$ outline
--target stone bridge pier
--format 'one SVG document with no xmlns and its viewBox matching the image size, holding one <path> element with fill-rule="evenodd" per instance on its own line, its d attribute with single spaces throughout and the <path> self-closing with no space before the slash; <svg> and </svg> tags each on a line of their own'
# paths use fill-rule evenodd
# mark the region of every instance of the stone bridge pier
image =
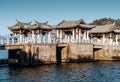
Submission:
<svg viewBox="0 0 120 82">
<path fill-rule="evenodd" d="M 105 45 L 107 46 L 101 46 L 101 48 L 97 49 L 99 48 L 95 48 L 94 51 L 94 59 L 97 60 L 120 60 L 120 47 L 118 46 L 109 46 Z"/>
<path fill-rule="evenodd" d="M 60 43 L 58 44 L 38 44 L 40 45 L 36 44 L 37 45 L 33 44 L 27 44 L 22 46 L 22 48 L 17 48 L 9 49 L 9 59 L 12 59 L 17 61 L 19 65 L 20 64 L 24 65 L 37 64 L 49 64 L 56 63 L 58 64 L 70 62 L 76 62 L 89 61 L 94 60 L 93 51 L 93 45 L 91 44 L 82 44 L 72 43 L 70 44 Z"/>
<path fill-rule="evenodd" d="M 28 45 L 24 45 L 22 49 L 9 49 L 8 53 L 9 57 L 9 59 L 13 60 L 12 59 L 15 61 L 18 61 L 18 64 L 26 65 L 33 64 L 45 64 L 56 63 L 56 44 L 45 44 L 35 45 L 32 44 Z"/>
</svg>

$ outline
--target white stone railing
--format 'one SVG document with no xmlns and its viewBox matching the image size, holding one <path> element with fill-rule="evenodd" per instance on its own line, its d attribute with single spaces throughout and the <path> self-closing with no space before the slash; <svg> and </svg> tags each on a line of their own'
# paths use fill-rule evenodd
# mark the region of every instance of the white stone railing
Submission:
<svg viewBox="0 0 120 82">
<path fill-rule="evenodd" d="M 8 40 L 0 39 L 0 45 L 16 45 L 29 44 L 29 43 L 34 44 L 44 44 L 48 43 L 49 44 L 54 43 L 58 43 L 54 40 L 56 39 L 45 39 L 47 38 L 43 39 L 39 38 L 33 39 L 32 38 L 28 39 L 27 38 L 25 39 L 21 39 L 23 40 L 17 39 L 19 40 L 10 39 L 12 40 L 6 39 Z"/>
<path fill-rule="evenodd" d="M 90 43 L 96 45 L 108 45 L 115 46 L 119 46 L 119 43 L 113 42 L 111 43 L 110 41 L 106 42 L 103 43 L 103 41 L 99 39 L 84 40 L 80 39 L 65 39 L 67 38 L 62 39 L 58 39 L 52 38 L 54 39 L 48 38 L 50 39 L 46 38 L 38 38 L 34 39 L 30 38 L 24 38 L 26 39 L 22 39 L 20 42 L 20 39 L 16 40 L 12 39 L 13 40 L 6 39 L 8 40 L 0 39 L 0 45 L 16 45 L 29 44 L 29 43 L 34 44 L 50 44 L 54 43 L 52 44 L 63 43 Z"/>
<path fill-rule="evenodd" d="M 20 42 L 20 39 L 16 40 L 12 39 L 13 40 L 6 39 L 8 40 L 0 39 L 0 45 L 19 45 L 31 43 L 32 45 L 32 43 L 35 44 L 35 43 L 38 44 L 50 44 L 55 43 L 53 44 L 60 43 L 90 43 L 90 41 L 86 40 L 74 40 L 60 39 L 54 39 L 56 38 L 50 39 L 43 39 L 40 38 L 36 39 L 22 39 Z"/>
<path fill-rule="evenodd" d="M 92 43 L 95 45 L 101 45 L 114 46 L 120 46 L 120 43 L 118 42 L 112 41 L 106 38 L 104 42 L 102 41 L 104 40 L 96 39 L 92 39 L 91 42 Z"/>
</svg>

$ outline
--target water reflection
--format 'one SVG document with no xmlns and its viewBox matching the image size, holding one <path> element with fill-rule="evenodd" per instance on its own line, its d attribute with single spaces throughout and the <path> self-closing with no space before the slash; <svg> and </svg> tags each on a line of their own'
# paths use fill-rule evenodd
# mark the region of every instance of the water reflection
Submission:
<svg viewBox="0 0 120 82">
<path fill-rule="evenodd" d="M 120 80 L 120 62 L 105 61 L 103 62 L 99 62 L 83 63 L 73 63 L 58 65 L 49 65 L 29 67 L 19 67 L 15 66 L 9 67 L 0 67 L 0 82 L 32 82 L 97 82 L 119 82 Z"/>
</svg>

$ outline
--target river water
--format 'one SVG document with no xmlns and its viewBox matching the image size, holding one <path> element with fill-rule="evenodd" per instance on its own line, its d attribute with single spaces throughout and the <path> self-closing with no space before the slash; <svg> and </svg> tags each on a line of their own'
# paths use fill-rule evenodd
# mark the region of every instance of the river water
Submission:
<svg viewBox="0 0 120 82">
<path fill-rule="evenodd" d="M 100 62 L 81 63 L 72 63 L 57 65 L 53 64 L 51 65 L 33 66 L 24 66 L 26 67 L 20 66 L 10 66 L 0 67 L 0 82 L 120 82 L 120 61 L 102 61 Z"/>
<path fill-rule="evenodd" d="M 99 61 L 101 62 L 97 62 L 81 63 L 70 63 L 58 65 L 54 64 L 50 65 L 34 66 L 4 66 L 0 66 L 0 82 L 120 82 L 120 61 Z M 0 59 L 7 59 L 8 57 L 8 52 L 3 50 L 4 51 L 0 51 Z"/>
<path fill-rule="evenodd" d="M 8 50 L 0 50 L 0 59 L 8 59 Z"/>
</svg>

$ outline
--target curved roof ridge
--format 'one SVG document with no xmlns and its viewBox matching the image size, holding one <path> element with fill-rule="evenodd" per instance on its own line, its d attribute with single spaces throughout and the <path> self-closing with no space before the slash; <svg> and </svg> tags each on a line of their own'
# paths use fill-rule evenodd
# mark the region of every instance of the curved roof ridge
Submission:
<svg viewBox="0 0 120 82">
<path fill-rule="evenodd" d="M 27 23 L 21 22 L 16 19 L 18 25 L 19 24 L 27 25 L 32 23 L 32 21 L 31 21 Z"/>
<path fill-rule="evenodd" d="M 114 31 L 115 27 L 114 29 L 115 25 L 111 24 L 106 24 L 108 25 L 101 25 L 97 26 L 90 31 L 92 33 L 106 33 Z"/>
<path fill-rule="evenodd" d="M 43 24 L 47 24 L 48 22 L 49 21 L 43 22 L 38 22 L 37 20 L 33 20 L 36 22 L 34 23 Z"/>
<path fill-rule="evenodd" d="M 57 25 L 57 28 L 73 28 L 79 26 L 79 24 L 86 24 L 83 19 L 78 19 L 80 20 L 74 20 L 68 21 L 64 20 Z"/>
</svg>

